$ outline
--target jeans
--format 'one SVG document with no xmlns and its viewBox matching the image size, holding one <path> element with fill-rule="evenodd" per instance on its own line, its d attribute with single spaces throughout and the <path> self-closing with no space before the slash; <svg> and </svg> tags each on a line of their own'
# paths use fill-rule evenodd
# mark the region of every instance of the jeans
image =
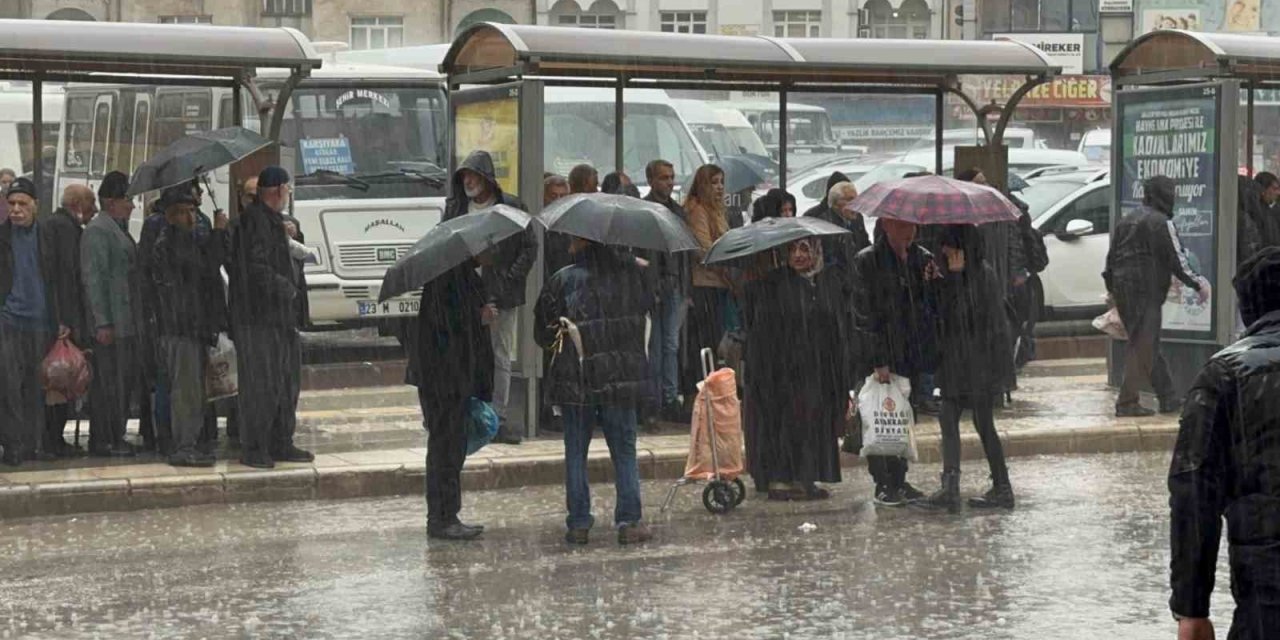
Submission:
<svg viewBox="0 0 1280 640">
<path fill-rule="evenodd" d="M 515 350 L 516 332 L 516 325 L 519 309 L 500 309 L 496 318 L 490 327 L 490 335 L 495 359 L 493 399 L 493 409 L 503 421 L 507 417 L 512 371 L 512 356 Z"/>
<path fill-rule="evenodd" d="M 617 498 L 614 516 L 615 526 L 638 523 L 642 517 L 638 466 L 636 456 L 636 434 L 637 420 L 635 408 L 599 406 L 563 405 L 564 425 L 566 502 L 569 513 L 566 522 L 569 529 L 589 529 L 595 523 L 591 511 L 591 500 L 587 465 L 588 451 L 595 423 L 601 423 L 614 468 Z"/>
<path fill-rule="evenodd" d="M 663 292 L 652 314 L 652 327 L 649 344 L 650 367 L 654 377 L 660 403 L 664 406 L 676 402 L 679 390 L 678 383 L 680 335 L 685 310 L 684 297 L 678 292 Z"/>
</svg>

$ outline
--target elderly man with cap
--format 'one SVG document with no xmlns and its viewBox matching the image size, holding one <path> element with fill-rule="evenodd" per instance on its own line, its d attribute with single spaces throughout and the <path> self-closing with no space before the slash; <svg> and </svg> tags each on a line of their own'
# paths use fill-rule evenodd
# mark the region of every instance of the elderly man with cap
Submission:
<svg viewBox="0 0 1280 640">
<path fill-rule="evenodd" d="M 281 167 L 269 166 L 259 174 L 257 199 L 238 218 L 232 238 L 232 254 L 230 262 L 232 326 L 237 348 L 239 384 L 238 407 L 243 464 L 257 468 L 273 468 L 276 461 L 311 462 L 315 456 L 293 444 L 300 375 L 300 342 L 297 323 L 302 291 L 296 278 L 283 213 L 287 209 L 291 192 L 289 173 Z"/>
<path fill-rule="evenodd" d="M 0 227 L 0 368 L 0 443 L 4 449 L 2 459 L 5 464 L 16 467 L 26 460 L 53 457 L 42 443 L 44 392 L 39 380 L 40 365 L 55 337 L 60 334 L 74 336 L 80 325 L 79 291 L 75 276 L 64 267 L 74 261 L 76 240 L 68 225 L 37 219 L 38 189 L 30 179 L 16 178 L 5 192 L 11 215 Z"/>
<path fill-rule="evenodd" d="M 91 391 L 90 454 L 97 456 L 132 456 L 135 450 L 125 440 L 130 399 L 136 390 L 139 373 L 137 362 L 138 345 L 134 306 L 138 297 L 135 279 L 137 264 L 136 245 L 128 230 L 128 222 L 134 206 L 128 195 L 128 176 L 115 170 L 106 175 L 98 190 L 102 212 L 85 227 L 80 248 L 81 271 L 93 334 L 95 374 Z"/>
<path fill-rule="evenodd" d="M 151 284 L 156 294 L 156 334 L 159 339 L 158 351 L 167 383 L 173 451 L 168 462 L 176 466 L 212 466 L 215 457 L 197 449 L 206 414 L 204 383 L 207 348 L 215 343 L 217 334 L 226 330 L 226 312 L 219 270 L 224 258 L 223 252 L 227 221 L 224 215 L 216 215 L 206 238 L 197 235 L 195 213 L 198 201 L 190 189 L 170 190 L 166 192 L 161 203 L 166 222 L 154 242 L 150 259 Z"/>
</svg>

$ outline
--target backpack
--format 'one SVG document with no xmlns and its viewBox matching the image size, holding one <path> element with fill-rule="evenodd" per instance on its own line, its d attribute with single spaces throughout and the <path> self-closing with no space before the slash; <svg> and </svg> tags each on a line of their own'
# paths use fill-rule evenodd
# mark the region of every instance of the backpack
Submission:
<svg viewBox="0 0 1280 640">
<path fill-rule="evenodd" d="M 1029 273 L 1041 273 L 1049 264 L 1049 259 L 1043 237 L 1040 232 L 1028 224 L 1020 224 L 1019 228 L 1025 256 L 1026 265 Z"/>
</svg>

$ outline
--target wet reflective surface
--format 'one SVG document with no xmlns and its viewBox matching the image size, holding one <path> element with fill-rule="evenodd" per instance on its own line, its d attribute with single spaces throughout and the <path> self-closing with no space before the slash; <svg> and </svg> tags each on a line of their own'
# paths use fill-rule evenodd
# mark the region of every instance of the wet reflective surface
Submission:
<svg viewBox="0 0 1280 640">
<path fill-rule="evenodd" d="M 850 469 L 829 503 L 769 503 L 753 496 L 730 516 L 711 516 L 700 505 L 700 489 L 684 488 L 667 516 L 657 512 L 669 483 L 644 484 L 646 517 L 655 527 L 654 543 L 622 549 L 605 525 L 611 512 L 612 487 L 594 486 L 598 524 L 588 548 L 570 549 L 563 544 L 563 492 L 557 487 L 465 494 L 464 519 L 488 525 L 484 540 L 472 544 L 426 541 L 423 503 L 413 498 L 336 502 L 256 504 L 28 520 L 0 524 L 0 636 L 47 638 L 144 637 L 722 638 L 1173 638 L 1176 630 L 1166 607 L 1168 562 L 1167 454 L 1013 459 L 1012 478 L 1020 503 L 1013 513 L 965 512 L 957 516 L 873 507 L 864 468 Z M 972 496 L 985 489 L 985 467 L 966 462 L 963 492 Z M 1231 608 L 1223 565 L 1213 609 L 1222 627 Z M 936 485 L 937 465 L 918 465 L 910 476 L 925 491 Z"/>
</svg>

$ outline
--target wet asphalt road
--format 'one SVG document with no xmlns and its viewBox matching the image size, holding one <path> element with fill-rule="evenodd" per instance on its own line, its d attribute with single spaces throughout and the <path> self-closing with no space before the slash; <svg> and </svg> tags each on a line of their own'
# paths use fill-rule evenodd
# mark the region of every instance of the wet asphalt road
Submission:
<svg viewBox="0 0 1280 640">
<path fill-rule="evenodd" d="M 1012 474 L 1021 502 L 1014 513 L 946 515 L 873 507 L 863 468 L 850 471 L 830 502 L 778 504 L 752 498 L 730 516 L 711 516 L 700 505 L 700 491 L 686 487 L 667 516 L 657 512 L 668 483 L 646 483 L 644 507 L 658 539 L 642 547 L 620 548 L 606 526 L 611 512 L 611 487 L 595 487 L 597 526 L 590 546 L 571 550 L 562 545 L 562 491 L 553 487 L 466 494 L 463 517 L 489 526 L 483 541 L 469 544 L 426 542 L 421 501 L 413 498 L 220 506 L 0 522 L 0 637 L 65 638 L 161 637 L 166 638 L 783 638 L 1164 639 L 1176 636 L 1167 608 L 1167 457 L 1163 453 L 1015 459 Z M 1223 638 L 1230 609 L 1223 566 L 1214 608 Z M 981 492 L 985 469 L 970 463 L 963 487 L 967 496 Z M 938 467 L 923 464 L 911 473 L 915 485 L 934 487 Z"/>
</svg>

